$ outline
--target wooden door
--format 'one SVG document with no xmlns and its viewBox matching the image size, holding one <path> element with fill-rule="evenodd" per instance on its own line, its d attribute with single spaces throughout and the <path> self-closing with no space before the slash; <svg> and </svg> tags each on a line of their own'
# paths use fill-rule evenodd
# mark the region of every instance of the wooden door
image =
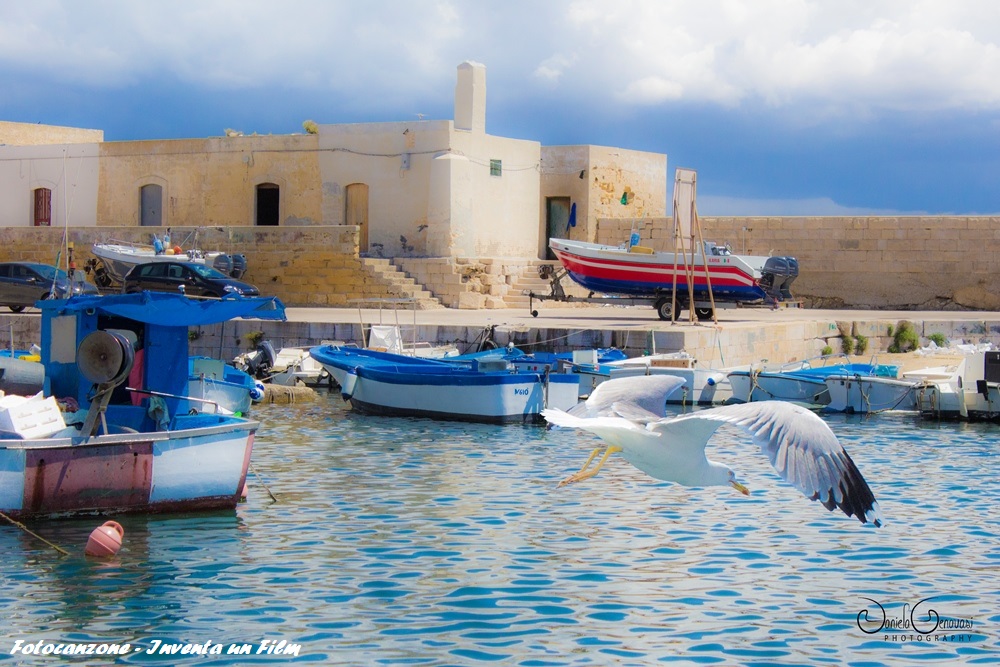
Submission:
<svg viewBox="0 0 1000 667">
<path fill-rule="evenodd" d="M 51 190 L 47 188 L 39 188 L 34 191 L 33 220 L 34 226 L 51 226 Z"/>
<path fill-rule="evenodd" d="M 364 253 L 368 251 L 368 185 L 361 183 L 347 185 L 345 201 L 345 225 L 357 225 L 359 229 L 359 252 Z"/>
<path fill-rule="evenodd" d="M 571 206 L 569 197 L 547 197 L 546 202 L 546 220 L 545 259 L 556 259 L 549 247 L 548 243 L 550 238 L 569 238 L 568 226 L 570 218 L 570 210 Z"/>
</svg>

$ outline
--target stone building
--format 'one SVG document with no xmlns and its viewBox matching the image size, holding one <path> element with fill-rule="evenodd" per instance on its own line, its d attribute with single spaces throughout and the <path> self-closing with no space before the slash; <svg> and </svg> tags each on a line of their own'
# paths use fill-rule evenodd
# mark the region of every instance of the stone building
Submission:
<svg viewBox="0 0 1000 667">
<path fill-rule="evenodd" d="M 228 136 L 201 139 L 104 142 L 100 131 L 0 122 L 0 228 L 42 225 L 78 227 L 206 227 L 351 225 L 359 228 L 359 253 L 391 257 L 543 257 L 549 231 L 563 232 L 574 203 L 577 225 L 569 230 L 577 237 L 595 238 L 597 217 L 666 213 L 666 155 L 591 146 L 542 147 L 538 142 L 498 137 L 486 132 L 486 70 L 482 64 L 464 62 L 458 68 L 453 119 L 350 124 L 318 124 L 316 134 Z M 627 185 L 638 195 L 630 211 L 612 206 Z M 35 206 L 41 191 L 51 203 L 47 213 Z"/>
<path fill-rule="evenodd" d="M 410 298 L 424 307 L 498 308 L 526 306 L 525 288 L 540 289 L 536 266 L 547 259 L 548 238 L 558 237 L 617 244 L 638 228 L 646 245 L 664 249 L 669 222 L 667 155 L 600 146 L 543 146 L 538 142 L 488 135 L 485 66 L 467 61 L 457 67 L 453 119 L 316 125 L 314 133 L 260 136 L 235 133 L 200 139 L 104 142 L 102 131 L 0 121 L 0 260 L 25 259 L 64 264 L 73 245 L 78 266 L 88 260 L 91 243 L 112 239 L 149 243 L 152 233 L 171 226 L 174 239 L 247 255 L 247 280 L 292 305 L 340 306 L 371 298 Z M 1000 241 L 1000 220 L 994 216 L 850 217 L 701 218 L 706 237 L 752 253 L 794 255 L 801 263 L 795 293 L 808 304 L 847 307 L 1000 309 L 997 245 Z M 626 188 L 635 193 L 631 205 L 619 201 Z"/>
</svg>

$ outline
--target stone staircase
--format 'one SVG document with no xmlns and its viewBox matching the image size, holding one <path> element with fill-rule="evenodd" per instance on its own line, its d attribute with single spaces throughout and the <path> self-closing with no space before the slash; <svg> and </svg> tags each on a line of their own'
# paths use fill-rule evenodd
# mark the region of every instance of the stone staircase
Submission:
<svg viewBox="0 0 1000 667">
<path fill-rule="evenodd" d="M 547 295 L 551 293 L 550 281 L 539 276 L 538 269 L 541 265 L 550 264 L 557 272 L 561 267 L 559 260 L 532 260 L 517 274 L 510 277 L 510 287 L 503 299 L 508 308 L 515 308 L 527 310 L 531 300 L 527 292 L 532 292 L 536 294 Z M 568 276 L 564 276 L 560 282 L 566 295 L 585 297 L 590 293 L 572 281 Z M 573 306 L 577 304 L 554 301 L 536 301 L 534 303 L 534 308 L 564 307 Z"/>
<path fill-rule="evenodd" d="M 391 259 L 362 257 L 361 262 L 363 268 L 370 277 L 382 284 L 393 297 L 403 299 L 413 299 L 416 303 L 416 308 L 421 310 L 442 308 L 446 307 L 433 294 L 412 278 L 392 264 Z"/>
</svg>

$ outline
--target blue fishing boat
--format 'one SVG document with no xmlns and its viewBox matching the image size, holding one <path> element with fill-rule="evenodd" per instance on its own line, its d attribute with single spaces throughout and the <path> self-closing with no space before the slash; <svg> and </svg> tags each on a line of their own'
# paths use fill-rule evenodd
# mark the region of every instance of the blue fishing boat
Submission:
<svg viewBox="0 0 1000 667">
<path fill-rule="evenodd" d="M 357 348 L 325 345 L 312 348 L 309 354 L 325 367 L 340 385 L 342 395 L 355 410 L 364 413 L 490 423 L 541 422 L 540 412 L 547 407 L 566 409 L 578 403 L 578 377 L 567 373 L 519 368 L 502 354 L 487 353 L 460 361 L 417 358 Z"/>
<path fill-rule="evenodd" d="M 0 512 L 15 518 L 101 513 L 181 511 L 235 507 L 242 494 L 258 422 L 232 415 L 187 410 L 192 399 L 186 394 L 189 378 L 188 326 L 215 324 L 237 318 L 284 319 L 284 306 L 275 298 L 230 298 L 219 300 L 193 300 L 178 294 L 144 292 L 130 295 L 88 296 L 38 302 L 42 315 L 41 362 L 45 370 L 44 391 L 0 412 Z"/>
</svg>

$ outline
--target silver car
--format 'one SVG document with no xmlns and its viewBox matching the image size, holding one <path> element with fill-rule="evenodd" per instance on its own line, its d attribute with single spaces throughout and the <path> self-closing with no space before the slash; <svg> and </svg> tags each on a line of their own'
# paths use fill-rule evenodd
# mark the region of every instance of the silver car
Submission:
<svg viewBox="0 0 1000 667">
<path fill-rule="evenodd" d="M 50 298 L 67 298 L 73 295 L 99 293 L 97 287 L 85 280 L 83 271 L 77 270 L 71 280 L 65 271 L 49 265 L 30 262 L 0 262 L 0 306 L 7 306 L 15 313 L 20 312 L 26 307 L 34 306 L 37 301 Z"/>
</svg>

